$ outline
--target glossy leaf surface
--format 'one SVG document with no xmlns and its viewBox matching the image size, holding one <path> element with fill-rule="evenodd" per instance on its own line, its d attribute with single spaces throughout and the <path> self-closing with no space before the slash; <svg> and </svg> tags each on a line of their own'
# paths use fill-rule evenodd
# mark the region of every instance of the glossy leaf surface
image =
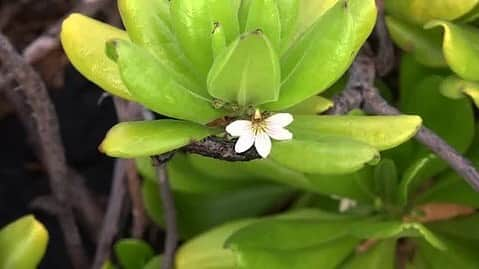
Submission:
<svg viewBox="0 0 479 269">
<path fill-rule="evenodd" d="M 376 162 L 379 158 L 379 154 L 377 150 L 366 144 L 345 138 L 335 137 L 325 137 L 314 141 L 308 140 L 294 140 L 274 143 L 272 148 L 271 159 L 291 169 L 306 173 L 317 174 L 345 174 L 358 170 L 368 163 Z"/>
<path fill-rule="evenodd" d="M 312 96 L 321 92 L 334 83 L 347 70 L 359 48 L 373 29 L 376 17 L 376 9 L 375 2 L 371 0 L 357 0 L 347 1 L 341 0 L 324 14 L 311 28 L 297 43 L 288 50 L 281 60 L 283 82 L 279 100 L 264 106 L 267 110 L 281 110 L 297 104 Z"/>
<path fill-rule="evenodd" d="M 30 215 L 22 218 L 4 227 L 0 231 L 0 268 L 31 269 L 36 268 L 39 264 L 45 253 L 49 236 L 47 231 L 44 226 L 33 217 Z"/>
<path fill-rule="evenodd" d="M 150 54 L 145 50 L 131 43 L 125 41 L 117 40 L 109 43 L 110 57 L 116 60 L 122 78 L 131 93 L 137 101 L 156 112 L 161 114 L 180 119 L 184 119 L 201 123 L 206 123 L 222 116 L 221 111 L 215 109 L 209 100 L 191 91 L 180 84 L 175 80 L 167 68 L 166 68 Z"/>
<path fill-rule="evenodd" d="M 111 94 L 116 95 L 129 100 L 133 99 L 122 80 L 117 66 L 105 53 L 105 46 L 106 42 L 113 38 L 128 39 L 127 33 L 119 29 L 79 14 L 72 14 L 62 23 L 61 40 L 64 49 L 70 61 L 81 74 Z"/>
<path fill-rule="evenodd" d="M 447 62 L 453 71 L 461 77 L 467 80 L 479 81 L 479 48 L 473 45 L 479 43 L 479 30 L 471 26 L 456 24 L 444 21 L 432 21 L 425 25 L 426 28 L 431 28 L 439 26 L 443 27 L 444 31 L 443 46 L 443 52 Z"/>
<path fill-rule="evenodd" d="M 278 57 L 267 36 L 260 31 L 255 31 L 241 36 L 234 42 L 216 58 L 208 76 L 207 82 L 210 95 L 221 100 L 238 104 L 241 106 L 252 105 L 256 105 L 277 100 L 279 94 L 281 77 Z"/>
<path fill-rule="evenodd" d="M 114 244 L 115 253 L 123 269 L 136 269 L 141 268 L 146 265 L 149 260 L 154 256 L 154 250 L 145 242 L 140 240 L 134 239 L 123 239 Z"/>
<path fill-rule="evenodd" d="M 420 117 L 416 116 L 295 116 L 293 123 L 288 127 L 293 133 L 297 139 L 318 139 L 331 136 L 337 136 L 349 138 L 366 143 L 380 150 L 383 150 L 395 147 L 413 137 L 421 126 L 422 121 Z"/>
<path fill-rule="evenodd" d="M 154 121 L 148 121 L 128 122 L 120 123 L 113 127 L 108 133 L 100 146 L 100 150 L 106 154 L 113 157 L 127 158 L 144 157 L 157 155 L 168 152 L 189 144 L 193 141 L 202 139 L 217 132 L 215 130 L 196 124 L 182 121 L 172 120 L 156 120 Z"/>
</svg>

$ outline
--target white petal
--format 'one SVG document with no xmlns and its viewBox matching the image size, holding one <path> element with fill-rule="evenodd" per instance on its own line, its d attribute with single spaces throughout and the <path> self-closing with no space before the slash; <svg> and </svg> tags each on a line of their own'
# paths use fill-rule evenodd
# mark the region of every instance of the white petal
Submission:
<svg viewBox="0 0 479 269">
<path fill-rule="evenodd" d="M 288 130 L 287 129 L 278 127 L 279 128 L 268 128 L 266 131 L 268 135 L 272 138 L 276 140 L 289 140 L 293 138 L 293 134 Z"/>
<path fill-rule="evenodd" d="M 252 125 L 251 121 L 245 120 L 237 120 L 233 122 L 226 126 L 226 131 L 232 136 L 236 136 L 234 137 L 241 136 L 244 134 L 248 134 L 251 133 L 251 129 L 252 129 L 251 125 Z"/>
<path fill-rule="evenodd" d="M 242 153 L 246 151 L 252 147 L 255 141 L 255 137 L 253 133 L 251 131 L 247 134 L 244 134 L 240 136 L 235 145 L 235 152 L 240 153 Z"/>
<path fill-rule="evenodd" d="M 346 198 L 344 198 L 340 200 L 339 209 L 339 211 L 343 213 L 344 212 L 348 211 L 348 210 L 353 208 L 357 206 L 357 202 L 354 200 Z"/>
<path fill-rule="evenodd" d="M 266 133 L 262 132 L 258 134 L 257 134 L 255 138 L 255 147 L 259 155 L 263 158 L 267 158 L 271 150 L 272 145 L 271 144 L 271 140 L 269 136 Z"/>
<path fill-rule="evenodd" d="M 275 127 L 284 127 L 292 123 L 294 118 L 293 117 L 290 113 L 278 113 L 271 116 L 265 120 L 268 126 Z"/>
</svg>

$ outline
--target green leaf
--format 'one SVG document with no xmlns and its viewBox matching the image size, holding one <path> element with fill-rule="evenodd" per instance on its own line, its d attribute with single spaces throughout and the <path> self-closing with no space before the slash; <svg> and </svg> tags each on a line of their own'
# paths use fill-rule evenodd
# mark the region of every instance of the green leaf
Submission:
<svg viewBox="0 0 479 269">
<path fill-rule="evenodd" d="M 350 216 L 342 219 L 329 219 L 303 218 L 286 218 L 288 219 L 279 218 L 267 219 L 256 222 L 237 231 L 229 237 L 225 244 L 228 248 L 237 249 L 249 248 L 252 249 L 264 249 L 287 250 L 304 249 L 323 244 L 341 238 L 345 238 L 349 233 L 348 228 L 358 223 L 358 219 Z"/>
<path fill-rule="evenodd" d="M 214 228 L 188 241 L 179 248 L 177 252 L 175 261 L 176 269 L 210 269 L 214 268 L 221 269 L 231 269 L 236 267 L 236 258 L 231 250 L 224 248 L 224 244 L 227 238 L 233 233 L 242 228 L 255 222 L 257 220 L 251 219 L 247 219 L 228 223 Z"/>
<path fill-rule="evenodd" d="M 355 246 L 358 244 L 358 240 L 353 238 L 345 238 L 306 248 L 291 250 L 247 248 L 235 249 L 235 253 L 238 257 L 238 269 L 262 269 L 266 268 L 285 269 L 295 268 L 296 269 L 309 269 L 313 268 L 330 269 L 334 269 L 345 260 L 348 255 L 353 251 Z"/>
<path fill-rule="evenodd" d="M 452 0 L 437 0 L 433 1 L 423 0 L 390 0 L 385 2 L 385 7 L 387 12 L 403 18 L 415 23 L 421 25 L 433 19 L 442 19 L 450 21 L 461 17 L 473 9 L 477 4 L 479 0 L 464 0 L 460 1 Z"/>
<path fill-rule="evenodd" d="M 281 35 L 281 28 L 280 13 L 277 5 L 276 0 L 255 0 L 253 1 L 248 1 L 249 5 L 247 19 L 245 28 L 243 32 L 248 32 L 255 31 L 259 29 L 266 35 L 271 42 L 272 47 L 277 51 L 279 51 Z"/>
<path fill-rule="evenodd" d="M 325 90 L 341 77 L 352 62 L 358 50 L 373 29 L 376 17 L 376 8 L 374 0 L 340 0 L 334 7 L 330 9 L 322 16 L 317 21 L 285 54 L 281 60 L 281 72 L 284 79 L 282 85 L 279 100 L 263 107 L 268 110 L 282 110 L 295 105 Z"/>
<path fill-rule="evenodd" d="M 31 215 L 28 215 L 4 227 L 0 231 L 0 268 L 29 269 L 36 268 L 39 264 L 45 253 L 48 240 L 48 233 L 44 226 Z"/>
<path fill-rule="evenodd" d="M 134 100 L 126 87 L 121 78 L 116 64 L 105 55 L 105 43 L 112 38 L 128 39 L 127 33 L 119 29 L 79 14 L 72 14 L 62 23 L 61 40 L 64 50 L 74 67 L 88 79 L 110 93 L 128 100 Z"/>
<path fill-rule="evenodd" d="M 443 47 L 443 52 L 447 62 L 452 70 L 461 77 L 467 80 L 478 81 L 479 79 L 479 48 L 473 45 L 479 42 L 479 30 L 471 26 L 454 24 L 446 21 L 435 20 L 424 25 L 427 29 L 439 26 L 442 26 L 444 30 Z"/>
<path fill-rule="evenodd" d="M 110 57 L 116 59 L 122 78 L 135 100 L 156 112 L 171 117 L 188 120 L 201 123 L 207 123 L 223 115 L 222 111 L 214 109 L 211 100 L 206 99 L 184 87 L 176 81 L 169 70 L 142 48 L 125 41 L 118 40 L 109 42 L 108 48 L 110 53 Z"/>
<path fill-rule="evenodd" d="M 397 172 L 396 167 L 393 160 L 388 159 L 382 159 L 375 168 L 374 174 L 375 184 L 375 192 L 381 197 L 384 202 L 391 204 L 395 202 L 397 187 L 398 189 L 398 176 Z"/>
<path fill-rule="evenodd" d="M 428 189 L 418 197 L 416 202 L 417 204 L 436 203 L 451 203 L 458 204 L 475 207 L 479 207 L 479 196 L 477 192 L 462 178 L 453 172 L 449 172 L 446 174 L 441 176 L 438 181 L 435 185 Z"/>
<path fill-rule="evenodd" d="M 313 96 L 298 104 L 286 110 L 286 112 L 297 115 L 315 115 L 320 114 L 324 112 L 333 106 L 333 102 L 328 99 L 324 98 L 320 96 Z"/>
<path fill-rule="evenodd" d="M 379 161 L 379 154 L 377 150 L 366 144 L 350 139 L 338 137 L 324 137 L 314 141 L 304 140 L 294 140 L 274 143 L 270 159 L 281 164 L 288 168 L 305 173 L 318 174 L 347 174 L 358 170 L 368 163 L 373 163 Z"/>
<path fill-rule="evenodd" d="M 178 40 L 185 53 L 193 63 L 198 72 L 202 78 L 206 78 L 213 60 L 211 44 L 211 34 L 214 24 L 218 22 L 225 27 L 225 36 L 230 43 L 239 33 L 239 28 L 235 1 L 231 0 L 176 0 L 171 2 L 171 8 L 170 6 L 172 24 Z"/>
<path fill-rule="evenodd" d="M 363 253 L 356 253 L 346 265 L 339 267 L 342 269 L 357 269 L 361 268 L 368 269 L 395 269 L 395 262 L 396 240 L 385 240 L 372 247 Z"/>
<path fill-rule="evenodd" d="M 456 218 L 450 220 L 434 222 L 427 224 L 427 227 L 433 231 L 433 232 L 443 234 L 453 238 L 470 240 L 479 241 L 479 231 L 477 228 L 477 224 L 479 220 L 479 214 L 474 214 L 474 215 Z"/>
<path fill-rule="evenodd" d="M 149 260 L 151 261 L 149 261 L 143 268 L 144 269 L 161 269 L 163 256 L 162 255 L 158 255 Z"/>
<path fill-rule="evenodd" d="M 281 77 L 278 57 L 268 38 L 260 31 L 255 31 L 241 36 L 216 58 L 208 76 L 207 82 L 210 95 L 221 100 L 238 104 L 242 106 L 260 104 L 277 100 L 279 93 Z"/>
<path fill-rule="evenodd" d="M 231 178 L 228 173 L 222 173 L 222 169 L 218 167 L 215 169 L 211 170 L 211 173 L 204 173 L 204 170 L 198 169 L 193 165 L 190 162 L 188 155 L 180 153 L 176 153 L 173 159 L 168 162 L 167 169 L 170 179 L 170 184 L 175 191 L 181 191 L 187 193 L 219 193 L 227 191 L 231 191 L 250 185 L 254 177 L 249 176 L 243 180 L 239 181 Z"/>
<path fill-rule="evenodd" d="M 281 33 L 281 41 L 280 56 L 288 46 L 288 38 L 295 33 L 296 22 L 298 18 L 300 5 L 300 1 L 294 0 L 277 0 L 277 4 L 280 17 Z M 312 1 L 315 2 L 317 1 Z"/>
<path fill-rule="evenodd" d="M 169 14 L 169 2 L 164 0 L 119 0 L 118 4 L 123 23 L 132 42 L 145 48 L 161 62 L 164 67 L 169 69 L 174 78 L 183 85 L 199 94 L 207 96 L 205 88 L 200 86 L 192 67 L 176 41 L 174 34 L 171 29 Z"/>
<path fill-rule="evenodd" d="M 434 174 L 429 171 L 431 166 L 437 162 L 437 157 L 433 153 L 422 158 L 417 159 L 414 163 L 409 166 L 403 173 L 398 190 L 397 197 L 398 203 L 401 207 L 405 207 L 409 201 L 410 197 L 423 181 L 431 177 Z"/>
<path fill-rule="evenodd" d="M 420 27 L 387 15 L 386 20 L 387 26 L 392 39 L 402 50 L 411 53 L 416 60 L 422 64 L 433 67 L 438 67 L 447 66 L 446 62 L 444 58 L 441 45 L 442 45 L 442 37 L 440 32 L 435 30 L 425 30 Z"/>
<path fill-rule="evenodd" d="M 445 243 L 432 232 L 423 225 L 419 223 L 404 223 L 397 221 L 388 221 L 366 220 L 367 221 L 353 225 L 349 229 L 351 234 L 360 238 L 377 240 L 390 238 L 411 237 L 422 237 L 430 244 L 439 250 L 443 250 L 447 249 Z"/>
<path fill-rule="evenodd" d="M 440 89 L 442 94 L 450 98 L 457 99 L 462 98 L 466 96 L 470 97 L 474 102 L 477 107 L 479 107 L 479 83 L 463 80 L 455 76 L 450 76 L 444 80 L 441 84 Z"/>
<path fill-rule="evenodd" d="M 175 0 L 170 3 L 170 12 L 172 25 L 178 41 L 180 44 L 184 52 L 194 65 L 194 67 L 201 77 L 205 77 L 212 63 L 212 51 L 210 38 L 213 27 L 213 23 L 210 18 L 209 13 L 208 0 Z"/>
<path fill-rule="evenodd" d="M 470 269 L 479 268 L 479 259 L 477 259 L 477 253 L 476 249 L 471 249 L 461 245 L 461 243 L 450 240 L 446 241 L 447 243 L 447 251 L 442 251 L 435 248 L 423 240 L 417 240 L 417 252 L 421 253 L 425 258 L 430 266 L 430 268 L 459 268 Z"/>
<path fill-rule="evenodd" d="M 142 268 L 154 255 L 154 250 L 145 242 L 141 240 L 135 239 L 123 239 L 114 244 L 114 248 L 116 256 L 122 268 L 127 269 L 135 269 Z"/>
<path fill-rule="evenodd" d="M 193 141 L 200 140 L 208 136 L 216 133 L 216 130 L 192 123 L 188 122 L 172 120 L 156 120 L 152 121 L 126 122 L 115 125 L 107 134 L 99 148 L 103 152 L 108 155 L 113 157 L 128 158 L 144 157 L 157 155 L 171 151 L 189 144 Z"/>
<path fill-rule="evenodd" d="M 215 59 L 226 49 L 227 45 L 226 37 L 225 35 L 224 28 L 220 23 L 216 23 L 212 32 L 212 43 L 213 55 Z"/>
<path fill-rule="evenodd" d="M 421 116 L 426 126 L 434 131 L 456 149 L 460 152 L 465 152 L 470 146 L 472 142 L 474 134 L 474 118 L 472 105 L 467 99 L 453 100 L 442 96 L 438 90 L 443 79 L 438 76 L 429 76 L 417 84 L 413 87 L 402 92 L 402 97 L 400 105 L 401 111 Z M 414 141 L 414 149 L 407 158 L 412 163 L 432 153 L 429 150 Z M 433 175 L 445 169 L 446 165 L 438 159 L 437 159 L 428 164 L 430 170 L 424 174 Z"/>
<path fill-rule="evenodd" d="M 196 193 L 174 190 L 175 202 L 178 214 L 179 231 L 182 238 L 188 238 L 222 223 L 238 219 L 262 215 L 282 201 L 288 198 L 291 192 L 288 188 L 270 184 L 262 184 L 253 181 L 235 189 L 218 192 L 213 191 L 208 193 Z M 159 193 L 158 185 L 154 182 L 144 180 L 142 190 L 145 207 L 150 217 L 160 226 L 164 225 L 163 209 Z M 206 185 L 210 184 L 207 179 L 198 174 L 196 179 Z M 172 177 L 170 179 L 173 183 L 176 179 Z"/>
<path fill-rule="evenodd" d="M 422 121 L 420 117 L 416 116 L 310 116 L 306 116 L 296 116 L 292 124 L 288 127 L 293 133 L 295 138 L 300 139 L 304 139 L 315 140 L 331 136 L 339 136 L 349 138 L 366 143 L 380 150 L 383 150 L 395 147 L 408 140 L 414 136 L 421 126 Z"/>
</svg>

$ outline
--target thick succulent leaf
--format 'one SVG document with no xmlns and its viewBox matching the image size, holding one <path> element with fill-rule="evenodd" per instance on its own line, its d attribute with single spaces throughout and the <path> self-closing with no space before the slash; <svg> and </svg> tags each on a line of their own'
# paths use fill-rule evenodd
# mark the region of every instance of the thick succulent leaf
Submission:
<svg viewBox="0 0 479 269">
<path fill-rule="evenodd" d="M 419 26 L 411 24 L 395 17 L 387 16 L 386 19 L 386 23 L 391 37 L 396 44 L 403 50 L 410 53 L 414 56 L 417 61 L 427 66 L 438 67 L 447 66 L 442 50 L 442 36 L 440 32 L 435 29 L 425 30 Z"/>
<path fill-rule="evenodd" d="M 176 0 L 171 2 L 170 10 L 171 12 L 171 21 L 178 40 L 185 53 L 193 63 L 201 77 L 206 78 L 208 72 L 213 61 L 211 43 L 211 32 L 215 23 L 220 23 L 224 27 L 227 40 L 232 41 L 238 34 L 239 28 L 236 10 L 237 6 L 233 0 Z"/>
<path fill-rule="evenodd" d="M 420 117 L 416 116 L 319 116 L 304 115 L 300 116 L 296 116 L 292 124 L 288 127 L 297 139 L 303 139 L 316 140 L 324 137 L 337 136 L 349 138 L 366 143 L 380 150 L 390 149 L 399 145 L 414 136 L 421 126 L 422 121 Z"/>
<path fill-rule="evenodd" d="M 192 123 L 183 121 L 169 120 L 157 120 L 153 121 L 126 122 L 115 125 L 107 134 L 100 146 L 100 150 L 106 154 L 113 157 L 128 158 L 144 157 L 158 155 L 171 151 L 189 144 L 193 141 L 202 139 L 217 132 L 216 130 Z"/>
<path fill-rule="evenodd" d="M 403 172 L 398 191 L 397 196 L 397 200 L 400 207 L 405 207 L 410 199 L 410 195 L 417 189 L 424 180 L 429 178 L 433 175 L 427 170 L 431 170 L 427 167 L 437 162 L 437 158 L 434 154 L 430 154 L 426 156 L 418 159 L 412 164 Z"/>
<path fill-rule="evenodd" d="M 162 255 L 158 255 L 149 260 L 148 263 L 142 268 L 145 269 L 161 269 L 163 257 Z"/>
<path fill-rule="evenodd" d="M 48 233 L 44 226 L 33 217 L 30 215 L 22 218 L 4 227 L 0 231 L 0 268 L 12 268 L 24 269 L 37 268 L 46 250 L 48 239 Z"/>
<path fill-rule="evenodd" d="M 224 101 L 236 103 L 242 106 L 260 104 L 277 100 L 279 93 L 281 81 L 281 76 L 278 57 L 267 36 L 262 31 L 255 31 L 241 36 L 234 42 L 216 58 L 207 79 L 208 91 L 210 95 Z"/>
<path fill-rule="evenodd" d="M 295 31 L 296 23 L 298 19 L 300 5 L 300 1 L 294 0 L 277 0 L 277 4 L 280 17 L 281 33 L 281 47 L 280 51 L 283 52 L 286 48 L 288 39 Z"/>
<path fill-rule="evenodd" d="M 261 180 L 285 184 L 311 192 L 346 197 L 361 201 L 366 201 L 370 202 L 372 197 L 370 183 L 369 181 L 372 177 L 370 169 L 364 169 L 357 173 L 344 175 L 305 175 L 287 168 L 271 160 L 256 160 L 248 162 L 230 162 L 218 160 L 197 155 L 187 155 L 193 169 L 218 180 L 225 180 L 231 184 L 238 181 L 241 182 L 248 181 L 254 178 Z"/>
<path fill-rule="evenodd" d="M 239 23 L 238 18 L 238 6 L 235 0 L 208 0 L 208 10 L 211 21 L 211 24 L 220 23 L 223 27 L 226 38 L 227 44 L 234 41 L 240 33 Z"/>
<path fill-rule="evenodd" d="M 212 45 L 213 55 L 215 59 L 227 48 L 227 43 L 224 28 L 220 23 L 216 23 L 212 32 L 212 40 L 211 38 Z"/>
<path fill-rule="evenodd" d="M 311 188 L 310 186 L 307 190 L 317 193 L 330 196 L 332 195 L 339 197 L 352 199 L 356 201 L 372 204 L 377 197 L 374 192 L 373 179 L 373 171 L 372 167 L 366 167 L 354 173 L 339 175 L 332 175 L 310 174 L 306 176 L 310 181 Z"/>
<path fill-rule="evenodd" d="M 374 148 L 361 142 L 345 138 L 337 137 L 324 137 L 314 141 L 310 140 L 293 140 L 281 142 L 277 142 L 273 144 L 271 155 L 272 160 L 281 164 L 288 168 L 305 173 L 316 174 L 344 174 L 353 172 L 358 170 L 368 163 L 373 163 L 378 161 L 379 157 L 378 151 Z"/>
<path fill-rule="evenodd" d="M 61 42 L 66 54 L 75 68 L 87 78 L 111 94 L 133 101 L 133 98 L 124 84 L 122 80 L 117 66 L 105 53 L 105 43 L 112 38 L 128 39 L 127 33 L 119 29 L 79 14 L 72 14 L 62 23 Z"/>
<path fill-rule="evenodd" d="M 333 106 L 333 102 L 328 99 L 325 98 L 320 96 L 313 96 L 298 104 L 286 110 L 286 112 L 297 115 L 316 115 L 326 111 L 327 110 Z"/>
<path fill-rule="evenodd" d="M 463 242 L 456 242 L 452 240 L 447 240 L 447 251 L 442 251 L 435 248 L 423 240 L 417 240 L 417 252 L 421 253 L 425 258 L 432 269 L 453 268 L 459 268 L 470 269 L 479 268 L 479 260 L 477 257 L 477 252 L 475 248 L 469 248 L 460 244 Z"/>
<path fill-rule="evenodd" d="M 229 237 L 225 244 L 228 247 L 233 249 L 254 248 L 258 249 L 291 250 L 308 248 L 323 244 L 337 239 L 346 237 L 349 233 L 348 228 L 360 222 L 358 218 L 346 217 L 343 219 L 334 219 L 328 220 L 312 218 L 268 219 L 256 222 L 237 231 Z"/>
<path fill-rule="evenodd" d="M 282 75 L 284 79 L 281 89 L 280 97 L 278 101 L 265 105 L 267 110 L 281 110 L 295 105 L 314 95 L 323 91 L 333 84 L 347 69 L 362 44 L 373 29 L 376 17 L 376 11 L 375 0 L 342 0 L 320 17 L 317 21 L 286 53 L 281 61 Z"/>
<path fill-rule="evenodd" d="M 236 258 L 231 250 L 224 248 L 224 243 L 231 234 L 242 228 L 255 222 L 257 220 L 251 219 L 246 219 L 224 224 L 200 235 L 187 242 L 180 247 L 176 253 L 175 264 L 177 269 L 210 269 L 214 268 L 223 269 L 233 269 L 236 265 Z"/>
<path fill-rule="evenodd" d="M 373 246 L 364 253 L 356 253 L 351 259 L 351 260 L 344 265 L 339 268 L 344 269 L 357 269 L 361 268 L 368 269 L 395 269 L 395 263 L 396 240 L 389 239 L 378 243 L 377 245 Z"/>
<path fill-rule="evenodd" d="M 479 107 L 479 83 L 463 80 L 455 76 L 450 76 L 444 80 L 441 84 L 440 89 L 442 94 L 450 98 L 457 99 L 462 98 L 466 96 L 470 97 L 474 102 L 477 107 Z"/>
<path fill-rule="evenodd" d="M 169 70 L 153 57 L 145 50 L 129 42 L 120 40 L 110 41 L 108 47 L 110 57 L 116 60 L 123 80 L 135 100 L 156 112 L 170 117 L 188 120 L 201 123 L 207 123 L 224 115 L 221 111 L 215 109 L 209 100 L 189 90 L 176 81 Z"/>
<path fill-rule="evenodd" d="M 447 62 L 452 70 L 461 77 L 467 80 L 478 81 L 479 79 L 479 48 L 473 45 L 479 43 L 479 30 L 471 26 L 456 24 L 444 21 L 434 20 L 425 25 L 426 28 L 431 28 L 439 26 L 443 27 L 444 31 L 443 46 L 443 52 Z"/>
<path fill-rule="evenodd" d="M 287 250 L 248 248 L 236 249 L 234 250 L 238 260 L 238 269 L 262 269 L 266 268 L 285 269 L 295 268 L 296 269 L 308 269 L 313 268 L 330 269 L 334 269 L 346 259 L 354 249 L 359 242 L 354 238 L 343 238 L 335 241 L 325 243 L 307 248 L 292 250 Z"/>
<path fill-rule="evenodd" d="M 123 239 L 114 244 L 114 248 L 116 256 L 122 268 L 127 269 L 136 269 L 141 268 L 146 265 L 149 260 L 154 256 L 154 250 L 145 242 L 141 240 L 133 239 Z"/>
<path fill-rule="evenodd" d="M 266 35 L 271 42 L 273 48 L 277 51 L 279 51 L 280 42 L 281 34 L 281 25 L 280 14 L 276 0 L 255 0 L 253 1 L 248 1 L 245 3 L 249 3 L 249 7 L 242 7 L 248 9 L 248 13 L 245 28 L 243 32 L 248 32 L 255 31 L 259 29 Z"/>
<path fill-rule="evenodd" d="M 176 0 L 171 2 L 170 7 L 171 22 L 179 42 L 185 53 L 192 62 L 195 68 L 201 77 L 206 77 L 206 75 L 212 62 L 212 55 L 211 42 L 210 38 L 213 25 L 209 15 L 208 0 Z"/>
<path fill-rule="evenodd" d="M 375 192 L 380 198 L 381 196 L 382 201 L 388 204 L 392 204 L 396 202 L 396 194 L 398 187 L 398 178 L 397 169 L 393 161 L 389 159 L 382 159 L 374 169 Z"/>
<path fill-rule="evenodd" d="M 168 162 L 167 169 L 170 180 L 170 184 L 175 191 L 179 191 L 187 193 L 219 193 L 227 191 L 232 191 L 242 187 L 251 185 L 254 181 L 254 177 L 250 175 L 243 180 L 235 180 L 228 177 L 226 173 L 221 173 L 221 168 L 217 166 L 217 169 L 211 170 L 211 174 L 202 172 L 204 171 L 197 168 L 190 163 L 190 160 L 186 154 L 177 153 L 173 159 Z"/>
<path fill-rule="evenodd" d="M 377 240 L 390 238 L 411 237 L 422 237 L 431 245 L 440 250 L 444 250 L 447 249 L 445 242 L 423 225 L 419 223 L 405 223 L 397 221 L 384 221 L 368 220 L 356 225 L 352 225 L 349 229 L 351 234 L 360 238 Z"/>
<path fill-rule="evenodd" d="M 250 184 L 228 191 L 205 193 L 190 193 L 173 190 L 175 198 L 175 205 L 177 209 L 179 229 L 180 234 L 182 238 L 188 238 L 223 223 L 238 219 L 257 216 L 264 214 L 289 197 L 292 191 L 285 187 L 269 184 Z M 163 226 L 164 222 L 162 203 L 159 195 L 157 183 L 144 180 L 142 190 L 145 207 L 148 214 L 158 225 Z M 198 181 L 206 179 L 197 176 Z M 208 184 L 206 180 L 202 183 Z"/>
<path fill-rule="evenodd" d="M 422 117 L 426 127 L 430 128 L 443 138 L 456 149 L 461 152 L 465 152 L 470 146 L 473 140 L 474 134 L 474 118 L 472 105 L 468 100 L 464 99 L 455 100 L 444 97 L 438 90 L 443 79 L 438 76 L 430 76 L 415 85 L 415 87 L 408 89 L 403 89 L 400 107 L 403 112 L 416 114 Z M 410 156 L 404 156 L 410 160 L 410 163 L 429 155 L 430 151 L 415 142 L 414 150 Z M 428 164 L 428 169 L 431 169 L 425 174 L 433 175 L 443 170 L 447 166 L 438 159 Z"/>
<path fill-rule="evenodd" d="M 389 0 L 385 2 L 385 7 L 387 12 L 403 18 L 415 23 L 421 25 L 433 19 L 453 20 L 461 17 L 465 15 L 475 7 L 479 1 L 477 0 L 464 0 L 460 1 L 452 0 L 437 0 L 433 1 L 423 0 Z"/>
<path fill-rule="evenodd" d="M 194 70 L 179 46 L 174 34 L 171 29 L 169 14 L 169 5 L 168 1 L 162 0 L 119 0 L 118 4 L 123 23 L 128 32 L 128 35 L 133 42 L 145 48 L 160 61 L 164 67 L 170 69 L 176 80 L 186 87 L 200 94 L 206 95 L 205 88 L 196 81 Z"/>
</svg>

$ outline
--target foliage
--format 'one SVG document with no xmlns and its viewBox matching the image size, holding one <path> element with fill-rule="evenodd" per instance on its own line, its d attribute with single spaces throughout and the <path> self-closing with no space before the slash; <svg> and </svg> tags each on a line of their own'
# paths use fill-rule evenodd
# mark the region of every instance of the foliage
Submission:
<svg viewBox="0 0 479 269">
<path fill-rule="evenodd" d="M 231 162 L 180 152 L 166 165 L 178 211 L 180 237 L 186 240 L 176 255 L 176 269 L 349 268 L 396 268 L 396 250 L 404 245 L 414 245 L 413 258 L 407 260 L 407 268 L 479 268 L 479 260 L 474 253 L 479 241 L 474 224 L 478 217 L 474 210 L 479 204 L 479 196 L 441 160 L 418 142 L 410 140 L 424 123 L 460 152 L 477 161 L 479 141 L 474 110 L 479 101 L 479 52 L 476 45 L 479 38 L 477 24 L 479 4 L 476 0 L 465 1 L 385 0 L 386 23 L 394 43 L 403 50 L 398 71 L 398 92 L 393 92 L 385 85 L 382 90 L 407 116 L 365 116 L 361 111 L 345 116 L 318 115 L 331 106 L 331 101 L 318 95 L 329 96 L 344 85 L 343 76 L 375 25 L 377 10 L 374 0 L 174 0 L 119 0 L 119 7 L 126 32 L 78 14 L 72 15 L 63 23 L 61 41 L 73 65 L 89 79 L 111 94 L 136 102 L 161 115 L 159 120 L 120 123 L 109 131 L 99 149 L 111 157 L 135 158 L 142 180 L 142 195 L 147 212 L 156 224 L 164 226 L 163 208 L 159 197 L 155 171 L 147 157 L 166 153 L 211 136 L 228 141 L 233 139 L 225 134 L 225 122 L 252 117 L 257 108 L 267 115 L 278 112 L 292 112 L 294 120 L 288 128 L 293 134 L 293 140 L 274 142 L 270 157 L 247 162 Z M 146 242 L 124 239 L 115 244 L 115 253 L 122 268 L 154 268 L 161 259 Z M 279 204 L 287 209 L 280 214 L 263 216 Z M 453 206 L 457 211 L 445 210 Z"/>
</svg>

